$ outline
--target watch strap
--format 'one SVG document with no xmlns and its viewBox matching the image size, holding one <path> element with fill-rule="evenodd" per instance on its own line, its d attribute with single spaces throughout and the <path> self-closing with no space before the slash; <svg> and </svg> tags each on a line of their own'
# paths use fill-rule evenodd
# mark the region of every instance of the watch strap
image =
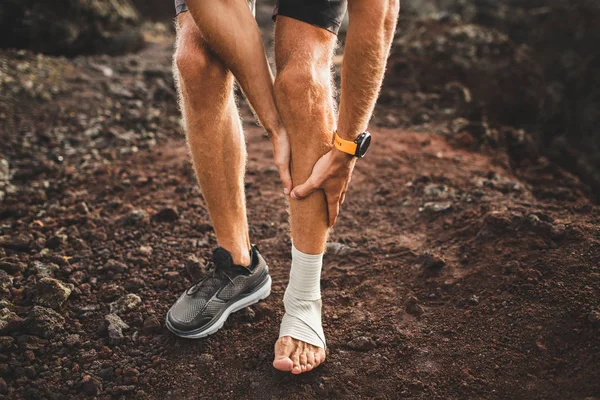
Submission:
<svg viewBox="0 0 600 400">
<path fill-rule="evenodd" d="M 333 143 L 335 148 L 345 153 L 355 156 L 357 151 L 357 146 L 359 145 L 353 141 L 343 139 L 338 135 L 337 130 L 334 135 Z"/>
</svg>

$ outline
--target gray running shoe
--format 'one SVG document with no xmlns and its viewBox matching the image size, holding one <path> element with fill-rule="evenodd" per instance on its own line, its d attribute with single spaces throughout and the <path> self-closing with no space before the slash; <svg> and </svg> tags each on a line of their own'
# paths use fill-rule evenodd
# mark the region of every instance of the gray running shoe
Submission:
<svg viewBox="0 0 600 400">
<path fill-rule="evenodd" d="M 217 332 L 223 325 L 231 313 L 235 312 L 256 303 L 269 296 L 271 287 L 271 279 L 266 262 L 260 254 L 256 246 L 252 246 L 251 255 L 252 262 L 250 268 L 234 265 L 231 254 L 226 250 L 220 247 L 214 250 L 212 262 L 208 263 L 205 277 L 181 295 L 174 305 L 169 310 L 166 317 L 166 325 L 168 329 L 178 336 L 189 338 L 202 338 Z"/>
</svg>

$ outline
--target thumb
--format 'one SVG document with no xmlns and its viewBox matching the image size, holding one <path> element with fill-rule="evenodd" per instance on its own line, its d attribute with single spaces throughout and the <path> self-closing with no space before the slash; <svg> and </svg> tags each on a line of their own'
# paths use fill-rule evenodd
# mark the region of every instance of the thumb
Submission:
<svg viewBox="0 0 600 400">
<path fill-rule="evenodd" d="M 306 182 L 302 184 L 297 186 L 293 189 L 291 193 L 291 197 L 297 200 L 302 199 L 308 196 L 316 190 L 319 189 L 318 188 L 313 180 L 309 178 Z"/>
</svg>

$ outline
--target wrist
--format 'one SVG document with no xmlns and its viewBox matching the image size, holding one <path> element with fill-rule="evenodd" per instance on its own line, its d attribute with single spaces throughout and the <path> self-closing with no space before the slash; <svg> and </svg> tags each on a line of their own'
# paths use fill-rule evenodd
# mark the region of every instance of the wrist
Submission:
<svg viewBox="0 0 600 400">
<path fill-rule="evenodd" d="M 334 146 L 332 149 L 332 156 L 336 162 L 344 163 L 349 164 L 355 161 L 356 157 L 350 154 L 344 152 L 340 150 Z"/>
</svg>

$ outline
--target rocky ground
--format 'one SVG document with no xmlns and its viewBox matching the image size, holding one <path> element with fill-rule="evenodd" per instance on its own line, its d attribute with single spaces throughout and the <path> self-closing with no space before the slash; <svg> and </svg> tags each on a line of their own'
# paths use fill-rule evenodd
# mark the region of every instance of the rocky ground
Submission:
<svg viewBox="0 0 600 400">
<path fill-rule="evenodd" d="M 290 258 L 286 204 L 273 163 L 270 146 L 244 106 L 249 158 L 246 184 L 252 237 L 270 264 L 274 282 L 272 295 L 266 301 L 233 315 L 219 333 L 203 341 L 180 340 L 164 329 L 164 313 L 182 291 L 202 274 L 202 266 L 216 242 L 201 192 L 196 184 L 180 125 L 170 66 L 172 36 L 159 26 L 146 32 L 147 48 L 140 53 L 119 57 L 93 56 L 70 59 L 37 56 L 25 51 L 0 51 L 0 295 L 0 399 L 115 398 L 203 398 L 554 399 L 596 399 L 600 394 L 600 208 L 589 201 L 589 190 L 579 180 L 538 155 L 525 131 L 502 127 L 503 118 L 488 118 L 470 98 L 496 86 L 481 81 L 480 92 L 457 84 L 429 90 L 398 78 L 398 71 L 418 71 L 419 49 L 395 54 L 373 125 L 374 143 L 368 158 L 359 164 L 344 209 L 330 240 L 323 273 L 324 323 L 329 345 L 328 361 L 319 369 L 298 377 L 275 371 L 271 366 Z M 473 32 L 452 26 L 441 28 L 451 36 L 450 48 L 472 52 L 460 42 Z M 507 54 L 521 54 L 506 43 Z M 536 74 L 522 73 L 526 83 Z"/>
</svg>

